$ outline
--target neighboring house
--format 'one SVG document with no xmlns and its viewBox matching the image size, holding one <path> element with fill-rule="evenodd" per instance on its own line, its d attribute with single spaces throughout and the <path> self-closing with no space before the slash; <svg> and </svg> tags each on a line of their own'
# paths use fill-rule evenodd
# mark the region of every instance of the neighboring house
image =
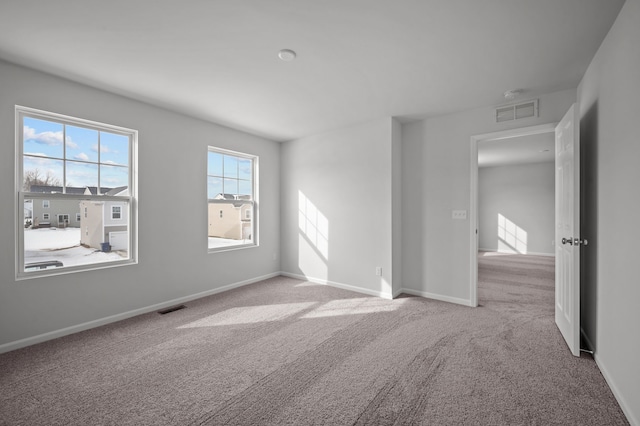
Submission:
<svg viewBox="0 0 640 426">
<path fill-rule="evenodd" d="M 79 202 L 81 237 L 81 245 L 94 248 L 101 249 L 103 243 L 108 242 L 113 250 L 128 250 L 128 207 L 126 201 L 107 201 L 83 200 Z M 127 187 L 119 187 L 108 191 L 105 195 L 121 195 L 127 191 Z"/>
<path fill-rule="evenodd" d="M 43 199 L 25 200 L 25 220 L 27 220 L 27 202 L 30 202 L 31 206 L 30 211 L 33 228 L 46 227 L 80 227 L 80 217 L 79 202 L 76 200 L 61 200 L 53 198 L 49 199 Z M 63 188 L 59 186 L 36 185 L 31 185 L 30 192 L 36 193 L 62 193 Z M 66 194 L 97 194 L 97 188 L 95 187 L 66 187 Z"/>
<path fill-rule="evenodd" d="M 242 196 L 227 194 L 219 194 L 208 202 L 208 236 L 222 238 L 238 240 L 250 240 L 252 237 L 252 219 L 253 205 L 250 201 L 250 196 Z"/>
</svg>

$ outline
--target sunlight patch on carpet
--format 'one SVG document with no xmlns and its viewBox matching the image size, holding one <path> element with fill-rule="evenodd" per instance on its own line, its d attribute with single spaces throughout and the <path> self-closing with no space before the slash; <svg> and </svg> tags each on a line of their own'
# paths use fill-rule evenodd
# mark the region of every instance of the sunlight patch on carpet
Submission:
<svg viewBox="0 0 640 426">
<path fill-rule="evenodd" d="M 408 299 L 389 300 L 380 298 L 370 297 L 365 298 L 345 299 L 331 301 L 321 306 L 306 314 L 302 318 L 306 319 L 313 318 L 327 317 L 345 315 L 365 314 L 381 312 L 387 312 L 394 311 L 400 308 Z"/>
<path fill-rule="evenodd" d="M 268 305 L 241 307 L 226 310 L 179 327 L 179 329 L 190 328 L 196 328 L 218 326 L 256 323 L 282 320 L 310 307 L 317 303 L 315 302 L 306 302 L 302 303 L 295 303 Z"/>
</svg>

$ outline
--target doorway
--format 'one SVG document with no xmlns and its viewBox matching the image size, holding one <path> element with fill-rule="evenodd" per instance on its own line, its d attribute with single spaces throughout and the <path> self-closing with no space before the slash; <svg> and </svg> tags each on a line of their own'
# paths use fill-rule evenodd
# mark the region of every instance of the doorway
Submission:
<svg viewBox="0 0 640 426">
<path fill-rule="evenodd" d="M 480 224 L 479 188 L 479 156 L 480 148 L 486 146 L 485 154 L 481 160 L 483 163 L 496 165 L 508 160 L 519 162 L 528 161 L 522 157 L 529 155 L 532 149 L 521 149 L 523 144 L 515 144 L 509 145 L 509 142 L 518 139 L 526 144 L 527 140 L 537 137 L 543 137 L 555 134 L 556 123 L 548 124 L 509 130 L 494 133 L 472 136 L 471 141 L 471 174 L 470 227 L 471 246 L 470 255 L 471 274 L 470 285 L 470 297 L 472 306 L 478 306 L 478 253 L 481 248 L 493 250 L 497 253 L 504 252 L 509 252 L 517 254 L 538 253 L 543 244 L 537 240 L 533 246 L 526 228 L 513 217 L 505 211 L 490 212 L 495 218 L 491 217 L 492 224 L 488 225 L 487 219 L 483 219 L 484 224 Z M 487 245 L 488 240 L 496 243 L 483 248 L 480 243 L 482 237 L 488 236 L 480 233 L 490 228 L 491 238 L 482 238 L 483 245 Z M 550 153 L 538 152 L 540 156 L 549 156 L 554 157 L 555 153 L 552 147 Z M 486 217 L 488 212 L 483 211 L 482 217 Z M 533 151 L 544 151 L 536 147 Z M 552 244 L 553 236 L 548 243 Z"/>
</svg>

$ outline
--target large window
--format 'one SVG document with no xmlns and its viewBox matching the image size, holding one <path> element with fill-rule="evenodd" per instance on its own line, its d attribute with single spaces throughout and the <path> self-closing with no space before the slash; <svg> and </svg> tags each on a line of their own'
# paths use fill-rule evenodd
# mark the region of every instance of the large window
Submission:
<svg viewBox="0 0 640 426">
<path fill-rule="evenodd" d="M 16 185 L 18 220 L 17 278 L 21 278 L 91 269 L 99 267 L 136 263 L 135 219 L 136 215 L 135 159 L 137 131 L 23 107 L 16 107 L 16 139 L 18 160 L 16 164 Z M 46 209 L 46 214 L 38 209 Z M 77 221 L 69 221 L 74 216 Z"/>
<path fill-rule="evenodd" d="M 252 246 L 257 245 L 257 225 L 256 220 L 258 207 L 257 202 L 257 157 L 236 152 L 209 147 L 208 156 L 207 179 L 208 201 L 208 247 L 210 251 L 215 251 L 246 246 Z"/>
</svg>

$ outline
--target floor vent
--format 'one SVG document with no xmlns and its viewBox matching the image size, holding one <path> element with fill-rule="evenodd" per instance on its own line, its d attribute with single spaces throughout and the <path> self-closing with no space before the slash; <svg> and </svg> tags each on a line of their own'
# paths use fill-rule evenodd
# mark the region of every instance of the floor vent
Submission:
<svg viewBox="0 0 640 426">
<path fill-rule="evenodd" d="M 507 105 L 496 108 L 495 113 L 495 118 L 497 123 L 505 122 L 538 116 L 538 99 L 536 99 L 513 105 Z"/>
<path fill-rule="evenodd" d="M 163 315 L 176 311 L 181 310 L 186 308 L 186 306 L 184 305 L 179 305 L 177 306 L 169 307 L 158 311 L 159 314 Z"/>
</svg>

